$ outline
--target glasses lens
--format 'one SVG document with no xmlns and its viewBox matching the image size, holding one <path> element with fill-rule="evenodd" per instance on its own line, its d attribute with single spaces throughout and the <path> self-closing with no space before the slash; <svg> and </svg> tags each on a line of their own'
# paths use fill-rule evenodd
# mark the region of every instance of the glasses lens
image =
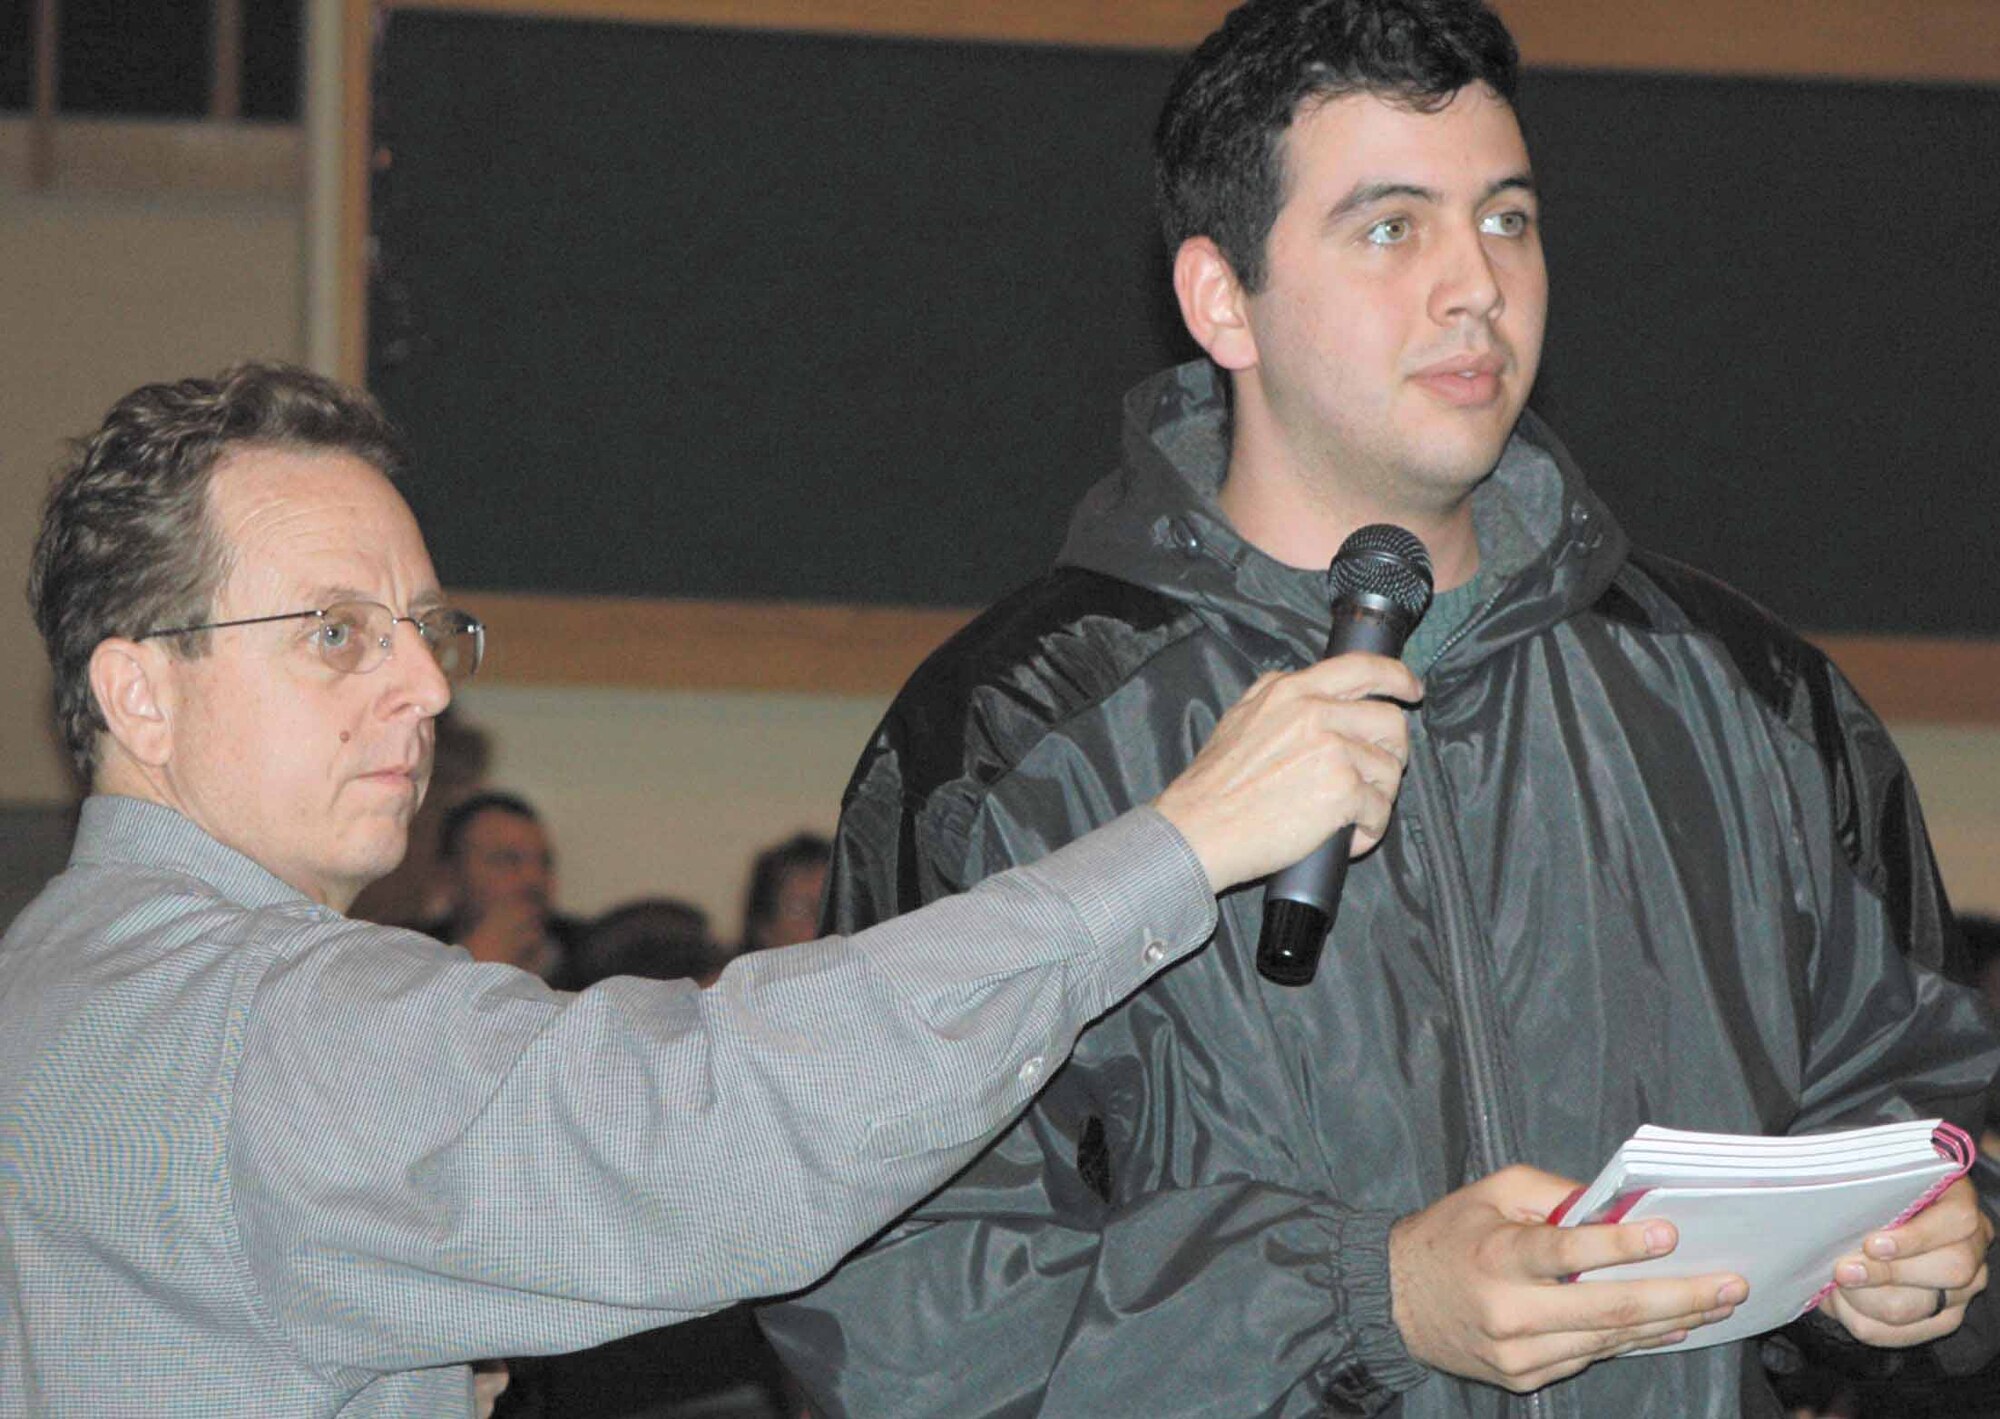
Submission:
<svg viewBox="0 0 2000 1419">
<path fill-rule="evenodd" d="M 477 671 L 483 658 L 484 627 L 476 618 L 462 611 L 445 608 L 427 612 L 416 621 L 419 631 L 449 681 L 457 683 L 470 679 Z"/>
<path fill-rule="evenodd" d="M 321 613 L 317 637 L 318 649 L 329 665 L 345 673 L 365 673 L 383 662 L 388 650 L 395 620 L 388 608 L 370 602 L 348 602 L 330 606 Z"/>
</svg>

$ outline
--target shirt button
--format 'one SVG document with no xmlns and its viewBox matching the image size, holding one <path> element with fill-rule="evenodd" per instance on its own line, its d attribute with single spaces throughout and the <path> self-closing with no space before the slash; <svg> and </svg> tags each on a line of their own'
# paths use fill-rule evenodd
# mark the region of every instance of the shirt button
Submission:
<svg viewBox="0 0 2000 1419">
<path fill-rule="evenodd" d="M 1018 1078 L 1025 1085 L 1033 1085 L 1040 1076 L 1045 1062 L 1044 1056 L 1037 1055 L 1029 1058 L 1019 1067 Z"/>
<path fill-rule="evenodd" d="M 1151 941 L 1145 946 L 1142 952 L 1142 960 L 1145 965 L 1150 966 L 1158 965 L 1165 957 L 1166 949 L 1163 944 L 1157 941 Z"/>
</svg>

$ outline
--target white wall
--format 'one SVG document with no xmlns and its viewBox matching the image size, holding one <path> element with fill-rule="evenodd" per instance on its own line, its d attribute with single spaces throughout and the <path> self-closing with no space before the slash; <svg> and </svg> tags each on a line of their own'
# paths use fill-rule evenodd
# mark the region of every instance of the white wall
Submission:
<svg viewBox="0 0 2000 1419">
<path fill-rule="evenodd" d="M 1911 765 L 1946 885 L 1957 910 L 2000 917 L 2000 729 L 1984 727 L 1914 726 L 1891 726 L 1897 744 Z"/>
<path fill-rule="evenodd" d="M 562 893 L 572 910 L 595 911 L 632 896 L 656 892 L 689 897 L 708 909 L 719 930 L 735 929 L 749 852 L 801 828 L 830 831 L 847 778 L 886 701 L 788 695 L 699 695 L 610 690 L 553 690 L 475 684 L 460 699 L 468 720 L 493 736 L 493 783 L 522 791 L 546 813 L 561 857 Z M 1902 726 L 1895 736 L 1912 767 L 1948 888 L 1958 909 L 2000 915 L 2000 730 L 1978 727 Z"/>
<path fill-rule="evenodd" d="M 0 181 L 0 664 L 7 667 L 0 699 L 0 800 L 53 800 L 69 794 L 68 773 L 48 731 L 48 676 L 23 593 L 40 504 L 65 440 L 94 428 L 115 398 L 144 382 L 213 371 L 252 356 L 298 358 L 300 222 L 297 199 L 280 197 L 54 195 L 29 193 Z"/>
<path fill-rule="evenodd" d="M 831 834 L 842 790 L 858 753 L 887 704 L 885 700 L 787 695 L 673 693 L 606 689 L 567 690 L 475 684 L 458 701 L 466 720 L 490 735 L 494 753 L 489 782 L 524 793 L 542 812 L 559 856 L 561 902 L 573 911 L 594 912 L 641 895 L 683 896 L 706 908 L 717 931 L 732 940 L 740 930 L 741 896 L 753 851 L 804 829 Z"/>
</svg>

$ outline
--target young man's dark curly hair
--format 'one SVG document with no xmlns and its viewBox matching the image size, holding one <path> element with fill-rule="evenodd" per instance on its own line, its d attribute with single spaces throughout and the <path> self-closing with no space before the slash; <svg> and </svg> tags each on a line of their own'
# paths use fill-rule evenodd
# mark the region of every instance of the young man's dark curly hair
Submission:
<svg viewBox="0 0 2000 1419">
<path fill-rule="evenodd" d="M 1206 236 L 1216 243 L 1245 291 L 1255 293 L 1264 285 L 1266 240 L 1286 194 L 1283 139 L 1303 106 L 1361 92 L 1422 111 L 1440 110 L 1463 88 L 1482 83 L 1511 105 L 1517 90 L 1519 52 L 1499 18 L 1479 0 L 1251 0 L 1234 11 L 1193 53 L 1170 91 L 1154 135 L 1157 202 L 1169 254 L 1191 237 Z"/>
</svg>

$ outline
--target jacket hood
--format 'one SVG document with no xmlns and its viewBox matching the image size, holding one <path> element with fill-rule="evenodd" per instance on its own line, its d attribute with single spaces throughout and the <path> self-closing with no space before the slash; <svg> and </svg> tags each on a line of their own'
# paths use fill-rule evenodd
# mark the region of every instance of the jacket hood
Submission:
<svg viewBox="0 0 2000 1419">
<path fill-rule="evenodd" d="M 1136 386 L 1126 397 L 1122 465 L 1088 492 L 1075 512 L 1058 562 L 1110 575 L 1188 603 L 1269 668 L 1290 668 L 1323 654 L 1331 618 L 1325 572 L 1287 567 L 1237 535 L 1215 501 L 1229 461 L 1228 399 L 1223 377 L 1204 359 L 1165 371 Z M 1486 588 L 1480 607 L 1433 672 L 1452 673 L 1595 602 L 1626 560 L 1628 540 L 1553 433 L 1532 412 L 1525 412 L 1495 469 L 1473 494 L 1473 512 Z"/>
</svg>

